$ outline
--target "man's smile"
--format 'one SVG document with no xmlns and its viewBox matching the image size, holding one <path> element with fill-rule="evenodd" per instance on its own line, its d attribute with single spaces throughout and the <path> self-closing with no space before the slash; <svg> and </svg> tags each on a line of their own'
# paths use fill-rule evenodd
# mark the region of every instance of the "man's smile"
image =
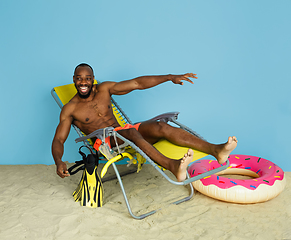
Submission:
<svg viewBox="0 0 291 240">
<path fill-rule="evenodd" d="M 83 87 L 80 86 L 79 88 L 82 93 L 85 93 L 89 91 L 89 90 L 88 86 L 81 86 Z"/>
<path fill-rule="evenodd" d="M 88 98 L 90 96 L 93 86 L 91 85 L 92 86 L 88 85 L 78 85 L 76 86 L 79 97 L 83 98 L 84 99 Z"/>
</svg>

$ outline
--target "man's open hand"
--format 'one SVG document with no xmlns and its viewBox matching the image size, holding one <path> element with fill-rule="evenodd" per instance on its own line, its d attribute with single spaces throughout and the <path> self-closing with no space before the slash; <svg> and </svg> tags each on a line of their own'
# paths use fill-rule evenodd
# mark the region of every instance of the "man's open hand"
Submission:
<svg viewBox="0 0 291 240">
<path fill-rule="evenodd" d="M 173 83 L 183 85 L 183 81 L 187 81 L 193 84 L 193 80 L 192 82 L 189 78 L 193 78 L 197 79 L 199 78 L 195 76 L 198 74 L 189 73 L 185 73 L 187 74 L 179 75 L 174 75 L 170 76 L 173 78 L 171 79 Z"/>
</svg>

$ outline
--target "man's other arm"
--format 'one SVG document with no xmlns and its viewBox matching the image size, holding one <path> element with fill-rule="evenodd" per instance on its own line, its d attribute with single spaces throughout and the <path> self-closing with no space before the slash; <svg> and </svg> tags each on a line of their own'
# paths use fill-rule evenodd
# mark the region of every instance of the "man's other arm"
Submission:
<svg viewBox="0 0 291 240">
<path fill-rule="evenodd" d="M 52 144 L 52 153 L 55 163 L 57 167 L 57 174 L 62 178 L 69 176 L 70 176 L 66 165 L 62 160 L 62 158 L 64 150 L 64 144 L 69 134 L 71 126 L 73 119 L 71 115 L 69 113 L 69 106 L 65 105 L 62 110 L 60 116 L 60 121 L 58 126 L 57 127 L 54 138 Z"/>
</svg>

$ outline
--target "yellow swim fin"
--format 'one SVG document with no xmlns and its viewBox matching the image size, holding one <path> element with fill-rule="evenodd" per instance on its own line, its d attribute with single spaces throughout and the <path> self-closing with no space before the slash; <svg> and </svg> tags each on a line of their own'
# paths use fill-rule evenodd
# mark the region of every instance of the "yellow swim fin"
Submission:
<svg viewBox="0 0 291 240">
<path fill-rule="evenodd" d="M 98 161 L 98 157 L 94 153 L 86 155 L 79 151 L 83 157 L 83 161 L 79 161 L 79 162 L 69 169 L 71 175 L 82 169 L 84 169 L 81 179 L 78 186 L 74 192 L 73 191 L 73 196 L 76 202 L 80 201 L 81 206 L 85 206 L 93 208 L 100 207 L 103 205 L 103 185 L 100 177 L 97 171 Z M 79 168 L 74 172 L 71 170 L 76 166 L 81 165 L 80 162 L 84 162 L 84 166 Z"/>
</svg>

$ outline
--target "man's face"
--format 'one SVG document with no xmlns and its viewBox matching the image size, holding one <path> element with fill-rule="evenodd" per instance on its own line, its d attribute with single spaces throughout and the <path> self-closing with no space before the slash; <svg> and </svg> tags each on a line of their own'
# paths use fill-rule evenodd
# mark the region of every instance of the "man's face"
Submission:
<svg viewBox="0 0 291 240">
<path fill-rule="evenodd" d="M 88 98 L 90 95 L 92 89 L 94 78 L 92 70 L 89 67 L 85 66 L 80 66 L 82 67 L 78 67 L 75 72 L 73 78 L 75 85 L 76 88 L 80 97 L 83 98 Z"/>
</svg>

